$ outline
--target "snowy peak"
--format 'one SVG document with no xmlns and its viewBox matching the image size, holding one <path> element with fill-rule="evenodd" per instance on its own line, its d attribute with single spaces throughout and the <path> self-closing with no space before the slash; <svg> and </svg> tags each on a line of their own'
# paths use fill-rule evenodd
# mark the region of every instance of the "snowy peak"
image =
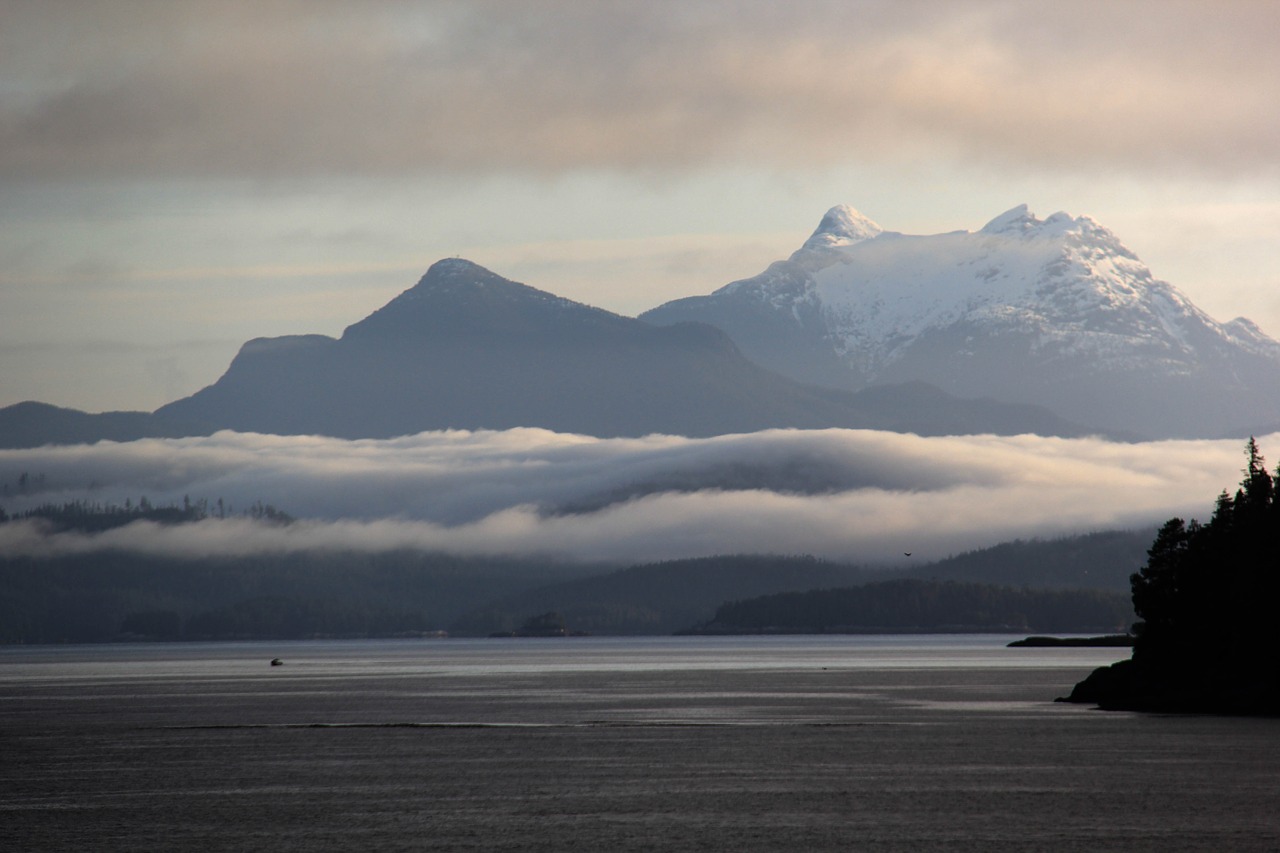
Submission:
<svg viewBox="0 0 1280 853">
<path fill-rule="evenodd" d="M 785 262 L 777 262 L 760 275 L 724 286 L 717 294 L 748 297 L 799 317 L 811 308 L 821 312 L 826 331 L 843 357 L 859 362 L 859 369 L 874 373 L 894 358 L 894 351 L 924 331 L 965 320 L 1007 326 L 1011 323 L 1033 328 L 1038 339 L 1058 338 L 1062 326 L 1074 328 L 1112 322 L 1115 310 L 1150 301 L 1156 290 L 1178 304 L 1187 302 L 1168 285 L 1155 280 L 1148 269 L 1106 229 L 1091 219 L 1057 212 L 1042 221 L 1023 203 L 993 219 L 977 232 L 959 231 L 929 236 L 906 236 L 887 230 L 849 206 L 831 207 L 812 236 Z"/>
<path fill-rule="evenodd" d="M 1169 283 L 1159 280 L 1113 233 L 1089 217 L 1057 212 L 1041 220 L 1023 203 L 999 215 L 978 230 L 919 236 L 886 231 L 850 207 L 832 207 L 812 236 L 786 261 L 776 262 L 760 275 L 727 285 L 708 297 L 692 297 L 644 314 L 664 324 L 694 319 L 724 328 L 748 357 L 799 380 L 859 389 L 878 383 L 926 381 L 957 395 L 1031 402 L 1083 421 L 1149 435 L 1209 435 L 1231 427 L 1230 421 L 1264 423 L 1280 416 L 1280 355 L 1280 345 L 1246 320 L 1217 323 Z"/>
<path fill-rule="evenodd" d="M 1070 233 L 1097 235 L 1107 242 L 1119 243 L 1112 233 L 1087 216 L 1074 217 L 1063 211 L 1056 212 L 1044 220 L 1038 219 L 1026 204 L 1021 204 L 997 216 L 980 229 L 981 234 L 992 235 L 1058 238 Z"/>
<path fill-rule="evenodd" d="M 792 255 L 790 260 L 810 270 L 818 270 L 837 261 L 842 251 L 880 236 L 885 231 L 877 223 L 847 205 L 836 205 L 825 214 L 817 228 L 801 248 Z"/>
<path fill-rule="evenodd" d="M 836 205 L 826 213 L 815 231 L 802 247 L 806 249 L 818 249 L 852 245 L 861 241 L 873 238 L 884 232 L 881 226 L 848 205 Z"/>
<path fill-rule="evenodd" d="M 1006 211 L 979 230 L 891 241 L 869 240 L 841 251 L 841 263 L 810 268 L 828 332 L 841 356 L 862 373 L 876 380 L 904 357 L 922 335 L 963 327 L 965 336 L 1019 335 L 1034 355 L 1051 351 L 1089 352 L 1102 360 L 1163 359 L 1190 346 L 1185 334 L 1190 324 L 1225 334 L 1170 285 L 1158 280 L 1112 233 L 1089 218 L 1059 212 L 1042 221 L 1023 204 Z"/>
<path fill-rule="evenodd" d="M 994 218 L 981 229 L 981 233 L 988 234 L 1013 234 L 1028 233 L 1044 223 L 1033 215 L 1026 204 L 1021 204 Z"/>
<path fill-rule="evenodd" d="M 1084 249 L 1096 256 L 1100 254 L 1111 254 L 1137 261 L 1136 256 L 1122 244 L 1112 232 L 1088 216 L 1074 217 L 1060 210 L 1042 221 L 1024 204 L 1017 206 L 994 218 L 979 230 L 978 235 L 1015 239 L 1059 241 L 1065 249 Z"/>
</svg>

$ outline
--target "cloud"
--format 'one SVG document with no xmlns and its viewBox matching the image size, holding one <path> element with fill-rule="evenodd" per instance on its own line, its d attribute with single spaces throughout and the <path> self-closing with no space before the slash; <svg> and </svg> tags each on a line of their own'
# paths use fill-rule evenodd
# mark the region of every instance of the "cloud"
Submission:
<svg viewBox="0 0 1280 853">
<path fill-rule="evenodd" d="M 164 1 L 156 3 L 5 4 L 0 45 L 0 175 L 10 179 L 81 177 L 284 177 L 483 173 L 555 174 L 575 170 L 679 171 L 727 162 L 789 166 L 951 155 L 999 166 L 1068 168 L 1084 165 L 1244 174 L 1274 169 L 1280 136 L 1280 58 L 1268 42 L 1280 23 L 1280 7 L 1268 2 L 1168 2 L 1155 14 L 1147 4 L 1011 2 L 799 2 L 782 5 L 741 0 L 698 3 L 532 2 L 325 3 Z"/>
<path fill-rule="evenodd" d="M 925 437 L 859 430 L 780 430 L 705 439 L 659 436 L 631 439 L 600 439 L 531 429 L 497 432 L 439 432 L 382 441 L 221 433 L 211 437 L 0 452 L 1 499 L 12 514 L 35 504 L 70 500 L 180 502 L 184 495 L 246 507 L 259 500 L 301 517 L 296 525 L 276 527 L 232 517 L 171 528 L 142 522 L 97 535 L 51 534 L 30 523 L 0 526 L 0 553 L 42 555 L 116 548 L 172 556 L 332 550 L 382 551 L 406 548 L 473 554 L 542 555 L 573 559 L 635 562 L 724 553 L 803 553 L 875 563 L 891 560 L 905 550 L 925 560 L 1014 538 L 1154 525 L 1171 516 L 1206 517 L 1218 492 L 1238 481 L 1243 449 L 1235 441 L 1178 441 L 1132 444 L 1022 436 Z M 19 495 L 16 481 L 24 471 L 40 491 Z"/>
</svg>

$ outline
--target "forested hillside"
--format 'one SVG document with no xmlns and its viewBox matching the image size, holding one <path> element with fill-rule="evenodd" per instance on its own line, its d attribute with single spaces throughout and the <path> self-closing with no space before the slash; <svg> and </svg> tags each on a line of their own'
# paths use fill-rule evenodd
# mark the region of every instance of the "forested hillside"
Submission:
<svg viewBox="0 0 1280 853">
<path fill-rule="evenodd" d="M 920 568 L 906 571 L 908 576 L 927 579 L 976 581 L 989 584 L 1067 589 L 1087 588 L 1128 591 L 1130 574 L 1143 564 L 1147 548 L 1154 533 L 1154 527 L 1135 531 L 1106 531 L 1053 539 L 1016 540 L 962 553 Z"/>
<path fill-rule="evenodd" d="M 517 594 L 500 596 L 460 618 L 451 629 L 457 633 L 482 634 L 515 630 L 530 614 L 548 611 L 561 613 L 571 628 L 598 634 L 669 634 L 707 619 L 723 601 L 736 597 L 857 582 L 872 574 L 856 566 L 805 557 L 742 555 L 679 560 L 630 567 L 600 575 L 543 586 Z"/>
<path fill-rule="evenodd" d="M 844 588 L 782 593 L 724 604 L 709 623 L 693 629 L 693 633 L 719 634 L 758 633 L 824 633 L 934 631 L 986 631 L 1103 632 L 1124 630 L 1133 613 L 1123 594 L 1094 590 L 1032 590 L 950 581 L 895 580 Z"/>
</svg>

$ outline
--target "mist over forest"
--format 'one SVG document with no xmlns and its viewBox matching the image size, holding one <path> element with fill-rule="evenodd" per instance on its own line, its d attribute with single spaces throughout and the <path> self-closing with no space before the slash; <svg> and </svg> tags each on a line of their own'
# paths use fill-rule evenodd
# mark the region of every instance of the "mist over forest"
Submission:
<svg viewBox="0 0 1280 853">
<path fill-rule="evenodd" d="M 330 552 L 380 553 L 408 549 L 474 556 L 541 557 L 619 565 L 735 553 L 801 554 L 898 568 L 906 560 L 933 560 L 1009 540 L 1153 526 L 1174 515 L 1194 516 L 1241 467 L 1238 441 L 1173 441 L 1127 444 L 1094 439 L 977 436 L 929 437 L 859 430 L 775 431 L 701 439 L 664 436 L 612 440 L 520 428 L 506 431 L 445 431 L 380 441 L 222 433 L 207 437 L 0 451 L 0 505 L 13 517 L 34 506 L 79 501 L 122 504 L 145 497 L 157 506 L 205 500 L 243 511 L 256 503 L 276 506 L 297 520 L 278 526 L 233 514 L 169 527 L 146 520 L 104 531 L 48 530 L 24 520 L 0 526 L 0 552 L 13 557 L 57 557 L 111 550 L 161 557 L 201 557 Z"/>
</svg>

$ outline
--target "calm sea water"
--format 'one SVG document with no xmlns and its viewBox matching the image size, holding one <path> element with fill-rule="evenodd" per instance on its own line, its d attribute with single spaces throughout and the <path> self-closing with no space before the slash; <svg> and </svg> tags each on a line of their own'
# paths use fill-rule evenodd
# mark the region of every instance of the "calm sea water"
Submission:
<svg viewBox="0 0 1280 853">
<path fill-rule="evenodd" d="M 1007 649 L 1008 636 L 836 637 L 384 641 L 0 648 L 0 850 L 44 850 L 866 850 L 1280 850 L 1280 720 L 1117 714 L 1051 702 L 1094 667 L 1126 656 L 1124 649 Z"/>
</svg>

